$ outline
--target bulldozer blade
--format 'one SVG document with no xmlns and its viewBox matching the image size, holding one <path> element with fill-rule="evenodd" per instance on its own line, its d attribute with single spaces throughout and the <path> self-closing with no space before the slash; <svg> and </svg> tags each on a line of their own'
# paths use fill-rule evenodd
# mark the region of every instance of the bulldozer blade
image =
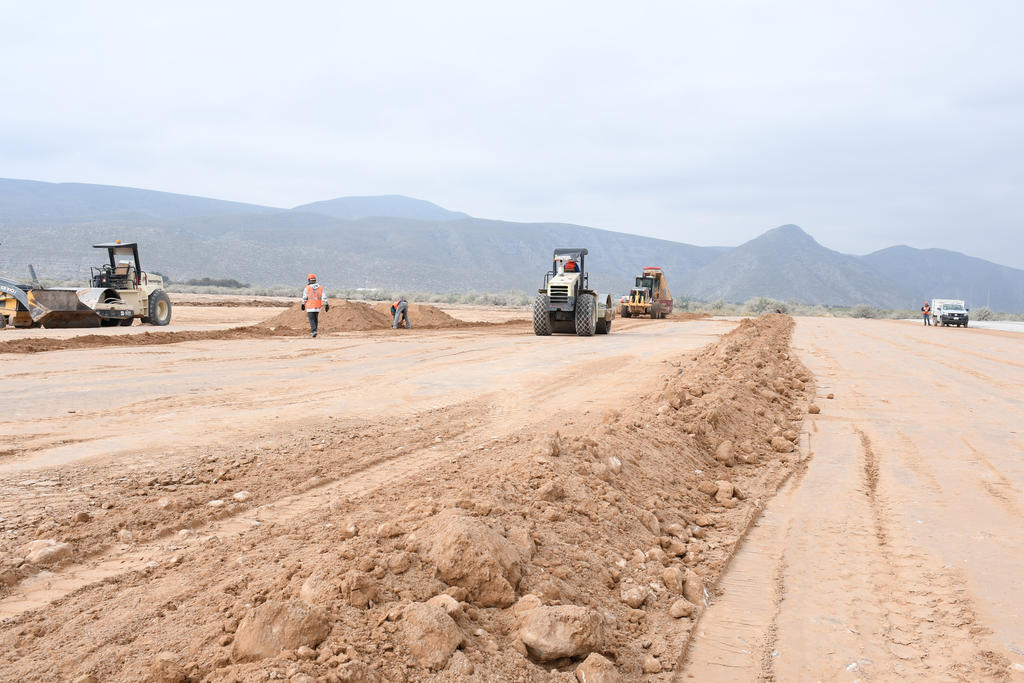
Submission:
<svg viewBox="0 0 1024 683">
<path fill-rule="evenodd" d="M 92 309 L 87 306 L 79 299 L 76 290 L 38 289 L 29 291 L 30 311 L 33 322 L 47 328 L 72 328 L 95 327 L 100 326 L 100 316 Z"/>
</svg>

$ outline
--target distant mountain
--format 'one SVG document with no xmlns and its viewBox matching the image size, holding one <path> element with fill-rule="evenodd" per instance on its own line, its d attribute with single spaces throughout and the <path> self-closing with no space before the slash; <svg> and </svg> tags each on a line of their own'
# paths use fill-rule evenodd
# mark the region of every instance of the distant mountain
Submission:
<svg viewBox="0 0 1024 683">
<path fill-rule="evenodd" d="M 74 183 L 54 183 L 0 178 L 0 224 L 18 222 L 38 223 L 43 222 L 79 222 L 104 219 L 131 219 L 146 218 L 177 219 L 202 216 L 248 213 L 269 213 L 281 210 L 270 207 L 156 191 L 123 187 Z"/>
<path fill-rule="evenodd" d="M 917 298 L 912 288 L 897 280 L 884 277 L 858 258 L 825 248 L 796 225 L 785 225 L 771 230 L 735 248 L 693 274 L 693 285 L 686 293 L 701 299 L 741 302 L 761 295 L 787 301 L 797 301 L 810 304 L 847 305 L 866 303 L 888 308 L 906 307 Z"/>
<path fill-rule="evenodd" d="M 469 218 L 468 214 L 450 211 L 430 202 L 398 195 L 383 195 L 381 196 L 354 196 L 316 202 L 295 207 L 293 211 L 318 213 L 338 218 L 350 220 L 371 217 L 393 217 L 429 221 L 447 221 Z"/>
<path fill-rule="evenodd" d="M 231 278 L 259 285 L 301 284 L 307 272 L 316 271 L 328 288 L 376 287 L 394 290 L 442 292 L 494 292 L 514 289 L 532 293 L 541 283 L 554 247 L 581 246 L 589 248 L 587 266 L 594 288 L 617 297 L 628 291 L 639 268 L 649 265 L 663 266 L 675 296 L 741 302 L 761 296 L 813 304 L 846 305 L 865 303 L 888 308 L 916 308 L 925 297 L 962 297 L 975 307 L 990 303 L 995 310 L 1024 313 L 1024 272 L 954 252 L 894 247 L 860 257 L 826 249 L 796 225 L 784 225 L 736 248 L 695 246 L 575 225 L 555 223 L 517 223 L 479 219 L 420 200 L 400 196 L 346 197 L 285 209 L 137 189 L 72 183 L 60 184 L 0 179 L 0 274 L 23 279 L 31 262 L 44 278 L 83 280 L 99 259 L 90 244 L 115 239 L 140 241 L 144 266 L 178 280 L 206 277 Z"/>
<path fill-rule="evenodd" d="M 900 282 L 914 291 L 918 299 L 933 298 L 952 298 L 965 300 L 972 307 L 988 306 L 997 311 L 1021 311 L 1024 300 L 1024 271 L 996 264 L 960 253 L 938 249 L 917 249 L 906 246 L 895 246 L 860 257 L 862 261 L 889 280 Z"/>
</svg>

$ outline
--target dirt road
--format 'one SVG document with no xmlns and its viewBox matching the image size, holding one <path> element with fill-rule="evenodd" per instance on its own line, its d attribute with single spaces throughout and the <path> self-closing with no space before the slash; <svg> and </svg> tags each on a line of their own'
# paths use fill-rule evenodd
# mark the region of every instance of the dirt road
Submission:
<svg viewBox="0 0 1024 683">
<path fill-rule="evenodd" d="M 757 680 L 994 680 L 1024 677 L 1024 413 L 1024 338 L 1011 333 L 925 328 L 904 322 L 799 319 L 793 345 L 806 366 L 816 374 L 821 412 L 807 423 L 810 463 L 768 505 L 719 585 L 721 593 L 699 622 L 681 678 L 714 681 Z"/>
</svg>

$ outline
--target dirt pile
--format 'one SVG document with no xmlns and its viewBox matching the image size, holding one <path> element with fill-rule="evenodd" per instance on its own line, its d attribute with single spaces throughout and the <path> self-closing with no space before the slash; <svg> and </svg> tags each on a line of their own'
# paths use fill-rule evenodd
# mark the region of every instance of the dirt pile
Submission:
<svg viewBox="0 0 1024 683">
<path fill-rule="evenodd" d="M 117 346 L 126 347 L 157 345 L 196 341 L 264 338 L 278 336 L 289 336 L 296 333 L 289 328 L 273 329 L 259 325 L 232 328 L 227 330 L 217 330 L 150 332 L 100 335 L 95 333 L 64 338 L 19 339 L 0 342 L 0 353 L 37 353 L 60 350 L 97 348 Z"/>
<path fill-rule="evenodd" d="M 809 373 L 787 354 L 793 319 L 772 315 L 745 321 L 718 342 L 670 363 L 638 401 L 598 416 L 583 409 L 567 413 L 557 431 L 528 429 L 439 457 L 437 466 L 365 495 L 335 495 L 328 506 L 308 507 L 298 521 L 264 524 L 238 538 L 210 538 L 138 571 L 77 592 L 44 613 L 27 613 L 10 620 L 0 632 L 0 647 L 10 655 L 1 672 L 10 677 L 71 678 L 88 673 L 103 681 L 146 678 L 154 652 L 175 651 L 187 676 L 205 680 L 461 680 L 574 680 L 577 667 L 629 681 L 672 669 L 718 576 L 761 504 L 799 463 L 798 453 L 776 451 L 771 441 L 797 434 L 813 388 Z M 262 454 L 223 477 L 214 463 L 200 470 L 209 497 L 231 501 L 229 487 L 261 493 L 289 460 L 272 461 Z M 328 627 L 298 640 L 262 624 L 266 615 L 284 612 L 326 614 Z M 398 431 L 386 425 L 370 434 L 333 437 L 321 457 L 344 461 L 363 448 L 379 448 Z M 428 455 L 451 439 L 452 414 L 435 425 L 401 433 L 400 446 Z M 140 501 L 156 511 L 155 493 L 181 484 L 158 482 Z M 311 460 L 309 487 L 326 484 Z M 258 634 L 253 647 L 233 644 Z M 182 527 L 168 518 L 162 528 Z"/>
<path fill-rule="evenodd" d="M 331 303 L 329 312 L 321 312 L 318 322 L 319 331 L 323 333 L 377 330 L 391 328 L 393 321 L 389 303 L 369 304 L 355 301 L 342 300 Z M 469 324 L 452 317 L 433 306 L 418 304 L 410 304 L 409 317 L 411 326 L 418 329 L 430 329 L 469 326 Z M 296 303 L 287 310 L 262 323 L 271 328 L 286 327 L 298 330 L 308 330 L 308 319 L 305 312 Z"/>
</svg>

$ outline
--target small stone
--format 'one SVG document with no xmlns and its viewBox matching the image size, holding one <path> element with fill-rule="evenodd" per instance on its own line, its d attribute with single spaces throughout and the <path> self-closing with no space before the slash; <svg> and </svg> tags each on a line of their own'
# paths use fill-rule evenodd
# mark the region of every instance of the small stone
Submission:
<svg viewBox="0 0 1024 683">
<path fill-rule="evenodd" d="M 733 497 L 734 487 L 732 483 L 727 481 L 717 481 L 717 491 L 715 495 L 715 500 L 721 504 L 729 500 Z"/>
<path fill-rule="evenodd" d="M 781 436 L 776 436 L 771 438 L 771 446 L 774 451 L 781 453 L 787 453 L 793 451 L 793 443 Z"/>
<path fill-rule="evenodd" d="M 641 522 L 650 532 L 656 536 L 660 536 L 660 524 L 656 516 L 650 511 L 641 511 L 639 517 Z"/>
<path fill-rule="evenodd" d="M 77 523 L 84 523 L 90 521 L 91 517 L 88 512 L 84 511 L 80 511 L 75 513 L 73 517 L 73 521 Z"/>
<path fill-rule="evenodd" d="M 678 557 L 684 555 L 686 552 L 686 544 L 682 542 L 682 540 L 678 538 L 672 538 L 665 548 L 666 554 L 670 557 Z"/>
<path fill-rule="evenodd" d="M 194 534 L 191 529 L 180 529 L 177 534 L 180 538 L 185 539 Z"/>
<path fill-rule="evenodd" d="M 542 600 L 536 595 L 531 593 L 525 595 L 518 600 L 513 607 L 513 612 L 516 617 L 520 617 L 532 610 L 542 606 Z"/>
<path fill-rule="evenodd" d="M 207 505 L 210 507 L 221 507 L 225 505 L 225 501 L 221 499 L 215 499 L 208 502 Z"/>
<path fill-rule="evenodd" d="M 606 638 L 605 626 L 603 617 L 593 609 L 572 605 L 544 606 L 533 609 L 525 614 L 519 636 L 530 656 L 539 661 L 545 662 L 570 657 L 580 657 L 603 648 Z"/>
<path fill-rule="evenodd" d="M 809 414 L 819 414 L 820 412 L 820 407 L 814 404 L 811 404 L 808 409 Z"/>
<path fill-rule="evenodd" d="M 694 612 L 696 608 L 694 604 L 685 599 L 680 599 L 673 602 L 669 609 L 669 613 L 671 617 L 678 619 L 691 616 Z"/>
<path fill-rule="evenodd" d="M 117 533 L 117 539 L 123 543 L 130 543 L 133 539 L 133 535 L 131 531 L 127 529 L 120 529 Z"/>
<path fill-rule="evenodd" d="M 687 569 L 684 578 L 683 596 L 692 603 L 697 604 L 704 604 L 704 588 L 702 578 L 693 569 Z"/>
<path fill-rule="evenodd" d="M 626 584 L 624 583 L 620 590 L 620 597 L 622 601 L 634 609 L 638 609 L 646 600 L 649 594 L 648 588 L 634 584 Z"/>
<path fill-rule="evenodd" d="M 680 568 L 676 566 L 664 568 L 661 575 L 662 582 L 670 592 L 680 596 L 683 592 L 685 574 Z"/>
<path fill-rule="evenodd" d="M 152 679 L 155 683 L 184 683 L 188 677 L 176 654 L 173 652 L 164 650 L 157 653 L 153 658 L 150 668 L 150 672 Z"/>
<path fill-rule="evenodd" d="M 661 672 L 662 667 L 657 658 L 653 655 L 648 653 L 642 659 L 641 664 L 641 668 L 644 673 L 653 674 Z"/>
<path fill-rule="evenodd" d="M 388 559 L 388 567 L 391 572 L 396 575 L 400 575 L 407 571 L 411 566 L 413 558 L 412 553 L 404 552 L 397 552 L 390 555 Z"/>
<path fill-rule="evenodd" d="M 667 554 L 661 547 L 655 547 L 648 550 L 646 554 L 648 561 L 655 562 L 662 564 L 666 564 L 669 558 Z"/>
<path fill-rule="evenodd" d="M 238 502 L 246 502 L 252 498 L 252 494 L 248 491 L 242 490 L 244 491 L 239 491 L 233 494 L 232 498 Z"/>
<path fill-rule="evenodd" d="M 735 457 L 733 451 L 733 446 L 732 441 L 726 440 L 719 444 L 715 453 L 715 459 L 728 467 L 732 467 L 735 463 Z"/>
<path fill-rule="evenodd" d="M 299 659 L 304 660 L 313 660 L 316 656 L 316 652 L 311 648 L 305 645 L 299 647 L 296 651 L 296 655 Z"/>
<path fill-rule="evenodd" d="M 781 434 L 784 438 L 792 442 L 798 441 L 799 434 L 794 430 L 786 430 Z"/>
<path fill-rule="evenodd" d="M 615 456 L 608 457 L 608 467 L 612 474 L 617 475 L 621 473 L 622 469 L 622 462 L 619 458 Z"/>
<path fill-rule="evenodd" d="M 236 631 L 232 654 L 233 661 L 249 661 L 278 656 L 284 650 L 293 650 L 302 646 L 315 647 L 328 636 L 331 626 L 329 615 L 324 610 L 296 600 L 285 602 L 270 600 L 249 611 L 241 621 Z"/>
<path fill-rule="evenodd" d="M 702 480 L 698 485 L 698 491 L 709 496 L 715 496 L 718 490 L 718 487 L 716 483 L 706 480 Z"/>
<path fill-rule="evenodd" d="M 833 400 L 835 397 L 833 393 L 829 393 L 828 395 L 827 393 L 826 399 Z"/>
<path fill-rule="evenodd" d="M 347 521 L 340 526 L 338 532 L 342 539 L 349 539 L 355 537 L 358 533 L 358 528 L 354 521 Z"/>
<path fill-rule="evenodd" d="M 665 532 L 666 533 L 672 536 L 681 537 L 686 534 L 686 530 L 684 526 L 678 523 L 672 523 L 666 527 Z"/>
<path fill-rule="evenodd" d="M 407 647 L 421 666 L 430 670 L 438 670 L 444 667 L 462 640 L 462 634 L 451 616 L 440 606 L 423 603 L 413 603 L 406 608 L 403 630 Z"/>
<path fill-rule="evenodd" d="M 181 506 L 175 499 L 164 497 L 157 500 L 157 507 L 163 510 L 173 512 L 181 509 Z"/>
<path fill-rule="evenodd" d="M 454 618 L 463 611 L 459 602 L 449 595 L 443 593 L 435 596 L 426 601 L 426 605 L 430 605 L 440 607 L 450 616 Z"/>
<path fill-rule="evenodd" d="M 619 683 L 621 678 L 612 662 L 600 654 L 593 652 L 576 668 L 574 673 L 578 683 Z"/>
<path fill-rule="evenodd" d="M 549 481 L 541 486 L 538 490 L 538 497 L 542 500 L 550 502 L 555 502 L 564 498 L 564 489 L 556 482 L 551 482 Z"/>
<path fill-rule="evenodd" d="M 376 536 L 379 538 L 392 538 L 403 534 L 404 530 L 400 525 L 392 521 L 388 521 L 379 525 L 376 531 Z"/>
</svg>

